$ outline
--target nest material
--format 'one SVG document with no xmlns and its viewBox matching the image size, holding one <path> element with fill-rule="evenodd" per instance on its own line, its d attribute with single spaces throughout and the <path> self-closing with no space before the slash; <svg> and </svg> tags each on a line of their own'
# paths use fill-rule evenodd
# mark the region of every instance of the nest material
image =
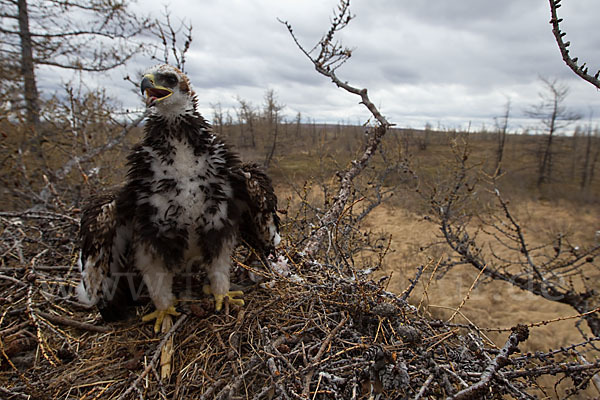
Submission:
<svg viewBox="0 0 600 400">
<path fill-rule="evenodd" d="M 554 365 L 554 361 L 522 356 L 518 362 L 510 362 L 509 357 L 527 336 L 526 327 L 515 330 L 502 350 L 483 342 L 476 329 L 427 320 L 401 298 L 385 291 L 382 286 L 357 272 L 349 275 L 298 256 L 280 258 L 271 268 L 251 271 L 263 277 L 261 283 L 246 287 L 244 308 L 227 307 L 224 313 L 215 313 L 210 300 L 202 295 L 181 303 L 182 314 L 167 334 L 154 335 L 151 324 L 142 324 L 138 317 L 116 324 L 104 324 L 95 309 L 85 309 L 75 301 L 74 290 L 79 278 L 75 267 L 77 219 L 71 217 L 45 214 L 12 217 L 4 213 L 2 225 L 0 284 L 1 295 L 0 338 L 0 397 L 8 399 L 117 399 L 163 398 L 184 399 L 301 399 L 434 398 L 501 398 L 505 393 L 520 398 L 534 398 L 524 393 L 533 381 L 517 374 L 535 361 L 541 367 Z M 169 337 L 174 340 L 171 379 L 160 379 L 159 351 Z M 502 368 L 511 368 L 513 380 L 497 374 Z M 235 280 L 245 275 L 246 266 L 238 265 Z M 152 309 L 150 305 L 135 308 L 138 316 Z M 201 294 L 200 282 L 193 283 L 192 291 Z"/>
</svg>

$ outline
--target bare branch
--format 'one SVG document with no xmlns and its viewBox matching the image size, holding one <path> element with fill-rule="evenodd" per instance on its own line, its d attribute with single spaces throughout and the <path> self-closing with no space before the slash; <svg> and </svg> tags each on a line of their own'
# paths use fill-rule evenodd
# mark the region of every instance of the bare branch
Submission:
<svg viewBox="0 0 600 400">
<path fill-rule="evenodd" d="M 57 179 L 64 179 L 72 169 L 75 166 L 88 161 L 100 154 L 114 147 L 122 142 L 122 141 L 132 129 L 139 125 L 148 112 L 146 111 L 143 113 L 130 123 L 124 126 L 119 135 L 113 138 L 101 146 L 88 151 L 82 156 L 75 156 L 68 161 L 58 170 L 54 174 Z"/>
<path fill-rule="evenodd" d="M 467 161 L 468 157 L 461 158 L 450 184 L 450 188 L 438 187 L 430 198 L 432 212 L 436 215 L 442 236 L 457 258 L 442 262 L 442 266 L 447 270 L 457 265 L 466 263 L 477 269 L 485 276 L 494 280 L 501 280 L 538 296 L 573 307 L 587 323 L 594 335 L 600 335 L 600 315 L 596 310 L 599 305 L 595 288 L 587 288 L 584 274 L 587 268 L 600 253 L 600 244 L 593 245 L 588 248 L 575 251 L 562 236 L 550 243 L 534 246 L 529 244 L 522 228 L 498 190 L 494 187 L 492 191 L 499 209 L 491 209 L 490 217 L 478 216 L 478 228 L 470 224 L 473 211 L 466 211 L 477 202 L 474 178 L 469 176 Z M 476 234 L 480 231 L 490 235 L 494 239 L 488 243 L 489 251 L 479 241 Z M 572 275 L 576 273 L 580 274 L 584 280 L 583 288 L 575 287 Z"/>
<path fill-rule="evenodd" d="M 171 336 L 178 330 L 187 317 L 187 314 L 182 314 L 168 332 L 166 333 L 157 347 L 148 365 L 144 370 L 125 392 L 123 392 L 119 398 L 119 400 L 126 399 L 128 394 L 131 393 L 144 378 L 154 367 L 159 359 L 161 355 L 162 350 L 164 346 L 168 341 Z"/>
<path fill-rule="evenodd" d="M 62 316 L 40 311 L 35 311 L 37 315 L 45 319 L 55 323 L 73 327 L 89 331 L 96 332 L 104 333 L 111 332 L 113 329 L 103 326 L 93 325 L 86 323 L 67 318 Z"/>
<path fill-rule="evenodd" d="M 164 22 L 160 20 L 155 20 L 154 28 L 152 32 L 154 36 L 160 40 L 162 47 L 158 46 L 154 46 L 155 53 L 162 50 L 162 58 L 160 61 L 170 65 L 170 56 L 173 56 L 175 63 L 174 65 L 183 72 L 185 72 L 186 55 L 190 48 L 193 39 L 192 34 L 192 24 L 181 20 L 179 26 L 175 27 L 171 19 L 170 13 L 166 5 L 163 14 Z M 183 45 L 178 48 L 178 41 L 183 41 Z M 159 58 L 155 54 L 151 57 L 158 60 Z M 182 31 L 184 31 L 182 40 L 180 37 Z"/>
<path fill-rule="evenodd" d="M 459 392 L 453 396 L 449 396 L 447 400 L 462 400 L 479 398 L 490 385 L 493 378 L 500 370 L 504 366 L 509 363 L 509 356 L 518 350 L 518 344 L 528 339 L 529 331 L 527 327 L 522 325 L 517 325 L 513 330 L 507 341 L 499 353 L 482 374 L 479 382 Z"/>
<path fill-rule="evenodd" d="M 312 63 L 317 72 L 331 79 L 336 86 L 360 97 L 360 103 L 366 107 L 377 121 L 378 125 L 369 131 L 366 145 L 360 158 L 352 161 L 350 166 L 344 171 L 338 173 L 341 179 L 335 202 L 327 211 L 321 220 L 321 226 L 313 232 L 310 238 L 305 245 L 303 251 L 309 257 L 314 256 L 321 248 L 327 236 L 344 210 L 350 196 L 354 179 L 363 171 L 376 151 L 383 137 L 392 125 L 380 112 L 369 98 L 366 88 L 360 89 L 340 80 L 334 72 L 351 57 L 351 50 L 342 46 L 339 42 L 335 41 L 335 34 L 346 27 L 353 17 L 349 10 L 350 0 L 341 0 L 329 30 L 309 52 L 299 42 L 293 31 L 291 24 L 286 21 L 279 20 L 286 28 L 297 46 Z M 318 49 L 318 55 L 313 55 Z"/>
<path fill-rule="evenodd" d="M 561 5 L 561 0 L 549 0 L 551 14 L 551 18 L 550 22 L 553 28 L 552 31 L 564 61 L 567 65 L 576 75 L 590 83 L 600 90 L 600 69 L 593 76 L 588 73 L 588 68 L 584 62 L 582 65 L 577 65 L 578 57 L 572 58 L 569 54 L 568 46 L 569 48 L 571 42 L 564 42 L 563 38 L 567 34 L 560 30 L 560 22 L 564 21 L 561 17 L 560 20 L 557 15 L 557 10 Z"/>
</svg>

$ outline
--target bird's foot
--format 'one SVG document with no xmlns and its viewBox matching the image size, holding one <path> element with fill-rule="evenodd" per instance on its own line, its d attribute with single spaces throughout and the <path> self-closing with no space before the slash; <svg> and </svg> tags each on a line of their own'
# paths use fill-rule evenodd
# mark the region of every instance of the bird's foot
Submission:
<svg viewBox="0 0 600 400">
<path fill-rule="evenodd" d="M 227 297 L 229 304 L 233 304 L 239 306 L 244 306 L 244 300 L 240 298 L 235 298 L 243 296 L 243 291 L 229 291 L 224 294 L 218 294 L 214 293 L 209 285 L 204 285 L 203 290 L 205 294 L 212 294 L 215 300 L 215 310 L 219 312 L 222 308 L 225 297 Z"/>
<path fill-rule="evenodd" d="M 156 320 L 154 326 L 154 331 L 156 334 L 160 331 L 163 320 L 168 316 L 178 316 L 181 314 L 175 310 L 175 305 L 174 305 L 162 310 L 157 310 L 153 312 L 142 317 L 142 321 L 145 322 Z"/>
</svg>

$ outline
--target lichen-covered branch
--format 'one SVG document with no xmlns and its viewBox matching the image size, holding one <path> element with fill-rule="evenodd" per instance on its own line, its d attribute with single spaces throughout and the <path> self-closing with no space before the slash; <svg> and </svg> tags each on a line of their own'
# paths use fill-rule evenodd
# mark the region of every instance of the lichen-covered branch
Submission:
<svg viewBox="0 0 600 400">
<path fill-rule="evenodd" d="M 513 330 L 507 341 L 498 354 L 481 375 L 479 382 L 469 387 L 464 389 L 452 396 L 448 397 L 448 400 L 458 400 L 477 399 L 481 398 L 483 394 L 490 386 L 492 380 L 502 367 L 509 363 L 509 356 L 518 350 L 519 343 L 524 342 L 529 336 L 529 331 L 527 327 L 523 325 L 517 325 Z"/>
</svg>

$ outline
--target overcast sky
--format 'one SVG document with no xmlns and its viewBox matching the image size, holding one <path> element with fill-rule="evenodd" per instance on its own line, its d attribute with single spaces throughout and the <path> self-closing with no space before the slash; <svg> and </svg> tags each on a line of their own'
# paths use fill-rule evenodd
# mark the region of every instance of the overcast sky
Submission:
<svg viewBox="0 0 600 400">
<path fill-rule="evenodd" d="M 525 119 L 524 111 L 531 105 L 539 102 L 538 94 L 542 87 L 539 77 L 558 78 L 572 89 L 565 105 L 588 118 L 593 111 L 596 123 L 600 120 L 600 93 L 593 86 L 577 77 L 564 64 L 551 32 L 548 0 L 428 0 L 353 0 L 350 7 L 355 18 L 340 36 L 346 46 L 354 49 L 352 59 L 338 70 L 338 76 L 356 86 L 367 87 L 372 100 L 389 120 L 401 127 L 421 127 L 426 123 L 447 128 L 465 127 L 470 121 L 475 130 L 483 125 L 493 126 L 494 118 L 502 115 L 508 98 L 512 104 L 512 131 L 534 124 Z M 186 70 L 199 97 L 200 108 L 208 119 L 212 115 L 210 103 L 221 103 L 224 108 L 235 107 L 237 96 L 260 106 L 266 89 L 274 89 L 287 117 L 293 119 L 297 112 L 321 122 L 348 121 L 352 123 L 364 122 L 369 116 L 368 111 L 358 103 L 358 98 L 337 88 L 324 77 L 316 73 L 310 63 L 296 47 L 285 28 L 276 18 L 289 21 L 302 44 L 310 49 L 329 26 L 329 21 L 337 0 L 220 0 L 182 1 L 172 0 L 167 3 L 175 20 L 182 18 L 193 25 L 193 41 L 186 66 Z M 594 71 L 600 67 L 600 0 L 565 0 L 559 10 L 572 54 L 587 63 Z M 119 77 L 154 64 L 147 59 L 139 58 L 125 70 L 114 71 L 110 83 L 114 85 L 108 92 L 122 101 L 125 107 L 139 107 L 141 101 Z M 163 1 L 144 1 L 138 4 L 140 11 L 158 17 L 163 11 Z"/>
</svg>

